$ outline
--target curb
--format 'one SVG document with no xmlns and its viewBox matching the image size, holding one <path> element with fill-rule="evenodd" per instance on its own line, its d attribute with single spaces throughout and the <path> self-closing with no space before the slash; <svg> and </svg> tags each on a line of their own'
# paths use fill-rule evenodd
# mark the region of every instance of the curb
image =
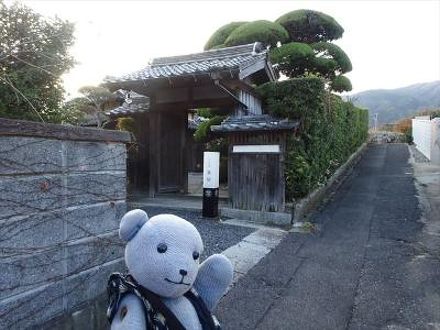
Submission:
<svg viewBox="0 0 440 330">
<path fill-rule="evenodd" d="M 244 276 L 268 254 L 277 247 L 282 240 L 287 236 L 288 232 L 280 229 L 262 228 L 245 237 L 238 243 L 228 248 L 221 253 L 229 259 L 233 265 L 234 271 L 232 284 L 229 286 L 228 291 L 240 278 Z"/>
<path fill-rule="evenodd" d="M 293 223 L 302 221 L 307 215 L 311 211 L 322 201 L 327 193 L 331 188 L 339 186 L 349 174 L 353 168 L 359 161 L 362 157 L 362 155 L 367 148 L 368 144 L 366 141 L 358 149 L 355 153 L 353 153 L 343 165 L 339 167 L 326 183 L 326 184 L 316 189 L 312 192 L 306 197 L 298 201 L 294 206 L 292 210 L 292 215 Z"/>
<path fill-rule="evenodd" d="M 140 202 L 127 202 L 127 209 L 129 210 L 133 209 L 140 208 L 140 209 L 149 207 L 154 208 L 171 209 L 179 211 L 201 211 L 202 208 L 200 207 L 186 206 L 166 205 L 158 203 Z"/>
<path fill-rule="evenodd" d="M 246 221 L 252 222 L 259 225 L 278 226 L 283 227 L 290 226 L 291 222 L 291 213 L 277 212 L 268 212 L 262 211 L 248 210 L 234 209 L 226 207 L 221 207 L 220 212 L 221 216 L 229 218 L 238 219 Z"/>
</svg>

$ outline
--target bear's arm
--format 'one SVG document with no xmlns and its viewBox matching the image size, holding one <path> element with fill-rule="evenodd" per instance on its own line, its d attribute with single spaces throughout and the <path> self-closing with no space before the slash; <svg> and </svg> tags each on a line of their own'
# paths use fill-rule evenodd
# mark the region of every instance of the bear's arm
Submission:
<svg viewBox="0 0 440 330">
<path fill-rule="evenodd" d="M 111 324 L 111 330 L 126 330 L 130 329 L 137 330 L 146 330 L 146 323 L 144 311 L 144 307 L 142 302 L 139 298 L 132 294 L 128 294 L 123 297 L 120 303 L 117 313 L 115 315 Z"/>
<path fill-rule="evenodd" d="M 221 298 L 226 292 L 229 286 L 232 282 L 233 274 L 233 268 L 232 264 L 228 258 L 220 254 L 214 254 L 208 258 L 200 265 L 197 277 L 194 286 L 196 290 L 210 311 L 213 311 Z"/>
</svg>

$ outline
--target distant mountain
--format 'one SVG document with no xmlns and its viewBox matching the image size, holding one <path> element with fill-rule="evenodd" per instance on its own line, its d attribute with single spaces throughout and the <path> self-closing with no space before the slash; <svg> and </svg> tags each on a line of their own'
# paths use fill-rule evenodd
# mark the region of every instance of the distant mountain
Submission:
<svg viewBox="0 0 440 330">
<path fill-rule="evenodd" d="M 440 108 L 440 80 L 435 82 L 421 83 L 396 89 L 381 89 L 364 91 L 350 96 L 355 104 L 368 109 L 371 118 L 378 112 L 378 121 L 379 125 L 396 122 L 400 119 L 411 116 L 421 110 L 436 109 Z"/>
</svg>

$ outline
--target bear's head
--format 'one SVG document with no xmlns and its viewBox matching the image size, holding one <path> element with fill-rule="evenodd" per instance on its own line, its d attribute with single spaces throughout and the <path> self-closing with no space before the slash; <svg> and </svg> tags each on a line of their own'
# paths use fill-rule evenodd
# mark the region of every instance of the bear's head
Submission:
<svg viewBox="0 0 440 330">
<path fill-rule="evenodd" d="M 129 272 L 140 285 L 162 297 L 173 298 L 181 296 L 191 288 L 197 276 L 199 264 L 199 258 L 203 249 L 203 244 L 199 232 L 190 222 L 171 214 L 163 214 L 155 216 L 149 219 L 146 212 L 136 209 L 125 214 L 121 220 L 119 234 L 120 238 L 127 242 L 125 253 L 125 259 Z"/>
</svg>

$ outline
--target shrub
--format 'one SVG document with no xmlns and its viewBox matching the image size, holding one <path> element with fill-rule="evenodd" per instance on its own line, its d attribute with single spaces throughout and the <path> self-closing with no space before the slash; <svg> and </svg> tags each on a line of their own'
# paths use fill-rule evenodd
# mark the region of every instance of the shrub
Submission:
<svg viewBox="0 0 440 330">
<path fill-rule="evenodd" d="M 206 50 L 225 47 L 224 46 L 224 42 L 228 37 L 234 30 L 247 22 L 232 22 L 230 23 L 225 25 L 221 27 L 213 33 L 207 42 L 204 47 L 204 50 Z"/>
<path fill-rule="evenodd" d="M 330 83 L 331 90 L 332 90 L 336 92 L 351 91 L 352 89 L 352 85 L 350 80 L 346 77 L 342 75 L 335 77 Z"/>
<path fill-rule="evenodd" d="M 225 117 L 223 116 L 214 116 L 208 120 L 201 123 L 194 134 L 194 137 L 195 141 L 200 142 L 204 142 L 209 138 L 210 132 L 210 127 L 213 125 L 218 125 L 223 121 Z"/>
<path fill-rule="evenodd" d="M 414 142 L 413 141 L 412 132 L 412 119 L 410 118 L 405 118 L 398 121 L 398 122 L 393 125 L 393 131 L 400 132 L 398 133 L 403 133 L 404 135 L 405 142 L 410 143 Z"/>
<path fill-rule="evenodd" d="M 272 82 L 262 85 L 259 90 L 263 97 L 265 106 L 272 115 L 299 120 L 300 124 L 298 134 L 289 136 L 288 141 L 285 166 L 286 194 L 286 200 L 290 201 L 296 198 L 302 198 L 329 178 L 367 138 L 368 130 L 368 111 L 355 107 L 351 102 L 344 102 L 340 97 L 325 91 L 323 81 L 318 78 L 299 78 L 278 82 Z"/>
<path fill-rule="evenodd" d="M 318 11 L 308 10 L 303 9 L 293 11 L 286 14 L 277 19 L 276 22 L 283 26 L 288 31 L 291 41 L 311 43 L 322 41 L 329 41 L 341 38 L 343 34 L 344 30 L 333 17 Z"/>
<path fill-rule="evenodd" d="M 318 58 L 332 60 L 336 63 L 336 67 L 330 69 L 333 71 L 338 70 L 340 74 L 348 72 L 352 70 L 352 64 L 349 58 L 345 52 L 338 46 L 334 44 L 326 42 L 319 42 L 311 45 L 314 50 L 318 53 Z"/>
<path fill-rule="evenodd" d="M 232 46 L 252 43 L 257 42 L 261 42 L 265 45 L 276 46 L 278 42 L 283 43 L 288 40 L 288 32 L 279 24 L 264 20 L 259 20 L 244 24 L 233 30 L 224 43 L 227 46 Z"/>
<path fill-rule="evenodd" d="M 271 62 L 277 64 L 277 69 L 284 74 L 289 77 L 302 75 L 306 73 L 314 56 L 314 52 L 312 48 L 308 45 L 303 43 L 291 42 L 292 43 L 285 44 L 279 47 L 271 49 L 270 54 L 270 58 Z"/>
<path fill-rule="evenodd" d="M 133 135 L 137 135 L 137 130 L 136 126 L 135 119 L 131 117 L 119 117 L 121 118 L 117 118 L 116 125 L 116 129 L 118 130 L 125 131 L 135 134 Z"/>
</svg>

